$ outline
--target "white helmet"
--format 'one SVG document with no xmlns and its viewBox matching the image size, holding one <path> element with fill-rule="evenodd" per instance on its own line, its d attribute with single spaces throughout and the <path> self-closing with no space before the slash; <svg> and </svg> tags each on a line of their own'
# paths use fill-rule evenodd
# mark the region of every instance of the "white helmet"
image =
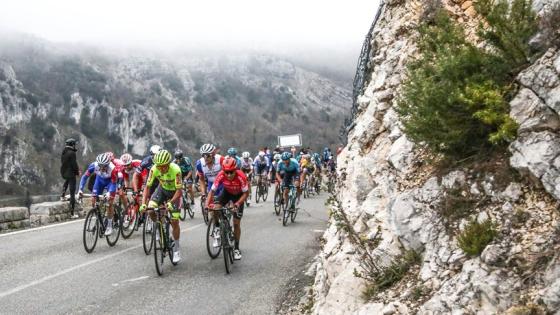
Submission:
<svg viewBox="0 0 560 315">
<path fill-rule="evenodd" d="M 121 162 L 122 160 L 123 165 L 127 166 L 127 165 L 131 164 L 132 160 L 132 156 L 130 154 L 126 153 L 120 157 Z"/>
<path fill-rule="evenodd" d="M 162 148 L 158 145 L 153 145 L 152 147 L 151 145 L 149 152 L 150 150 L 150 154 L 154 155 L 158 153 L 161 149 Z"/>
<path fill-rule="evenodd" d="M 200 153 L 201 155 L 206 154 L 212 154 L 214 151 L 215 150 L 215 146 L 212 144 L 203 144 L 200 149 Z"/>
<path fill-rule="evenodd" d="M 265 152 L 261 151 L 260 152 L 259 150 L 258 156 L 262 158 L 263 156 L 264 158 Z"/>
<path fill-rule="evenodd" d="M 281 158 L 281 154 L 278 153 L 274 155 L 274 160 L 280 160 Z"/>
<path fill-rule="evenodd" d="M 251 158 L 250 157 L 250 152 L 245 151 L 245 152 L 242 153 L 242 157 L 245 159 Z"/>
<path fill-rule="evenodd" d="M 111 162 L 110 157 L 108 153 L 104 153 L 100 154 L 96 157 L 96 161 L 98 165 L 103 166 L 107 166 Z"/>
</svg>

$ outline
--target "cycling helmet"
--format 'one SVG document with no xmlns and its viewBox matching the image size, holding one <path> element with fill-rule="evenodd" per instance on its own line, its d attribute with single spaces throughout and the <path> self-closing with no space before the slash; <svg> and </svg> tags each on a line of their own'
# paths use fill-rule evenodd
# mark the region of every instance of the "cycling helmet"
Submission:
<svg viewBox="0 0 560 315">
<path fill-rule="evenodd" d="M 274 160 L 280 160 L 281 158 L 281 154 L 278 154 L 278 153 L 274 155 Z"/>
<path fill-rule="evenodd" d="M 284 152 L 283 154 L 282 152 L 281 159 L 285 161 L 290 159 L 291 157 L 291 153 L 287 152 Z"/>
<path fill-rule="evenodd" d="M 238 155 L 237 154 L 237 149 L 232 147 L 233 148 L 229 148 L 227 152 L 228 155 L 233 157 L 234 156 Z"/>
<path fill-rule="evenodd" d="M 122 160 L 123 165 L 127 166 L 127 165 L 131 164 L 132 160 L 132 156 L 130 154 L 126 153 L 120 157 L 121 162 Z"/>
<path fill-rule="evenodd" d="M 114 157 L 114 153 L 109 151 L 110 152 L 106 152 L 106 153 L 109 157 L 109 161 L 113 161 Z"/>
<path fill-rule="evenodd" d="M 154 157 L 154 161 L 155 165 L 162 165 L 169 164 L 171 161 L 171 154 L 166 150 L 160 150 Z"/>
<path fill-rule="evenodd" d="M 107 154 L 109 153 L 102 153 L 97 156 L 96 161 L 99 166 L 108 166 L 111 161 L 110 156 Z"/>
<path fill-rule="evenodd" d="M 313 156 L 314 159 L 319 159 L 320 157 L 321 156 L 317 153 L 314 153 Z"/>
<path fill-rule="evenodd" d="M 77 141 L 75 139 L 71 138 L 70 138 L 65 141 L 65 145 L 68 146 L 74 147 L 76 145 Z"/>
<path fill-rule="evenodd" d="M 154 155 L 158 153 L 161 149 L 162 148 L 158 145 L 154 145 L 150 147 L 149 151 L 151 155 Z"/>
<path fill-rule="evenodd" d="M 258 156 L 262 158 L 263 157 L 265 156 L 265 152 L 261 151 L 259 151 Z"/>
<path fill-rule="evenodd" d="M 225 158 L 222 164 L 222 167 L 224 171 L 231 171 L 236 170 L 237 165 L 236 164 L 236 160 L 233 158 L 228 156 L 228 157 Z"/>
<path fill-rule="evenodd" d="M 200 153 L 201 155 L 206 154 L 212 154 L 214 152 L 215 148 L 216 147 L 212 144 L 205 144 L 200 147 Z"/>
<path fill-rule="evenodd" d="M 250 152 L 245 151 L 245 152 L 242 153 L 242 157 L 245 159 L 251 158 L 250 157 Z"/>
<path fill-rule="evenodd" d="M 177 149 L 174 153 L 175 160 L 176 159 L 182 159 L 183 157 L 183 152 L 179 149 Z"/>
</svg>

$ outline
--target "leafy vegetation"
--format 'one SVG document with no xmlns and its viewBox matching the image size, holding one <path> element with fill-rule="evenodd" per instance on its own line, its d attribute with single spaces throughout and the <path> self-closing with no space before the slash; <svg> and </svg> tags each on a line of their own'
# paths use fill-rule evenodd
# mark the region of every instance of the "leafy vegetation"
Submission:
<svg viewBox="0 0 560 315">
<path fill-rule="evenodd" d="M 514 91 L 513 79 L 530 61 L 531 53 L 528 42 L 530 38 L 536 31 L 537 19 L 531 10 L 530 1 L 522 0 L 514 0 L 510 6 L 507 1 L 480 0 L 476 3 L 480 13 L 485 19 L 486 24 L 480 24 L 479 35 L 487 43 L 487 48 L 482 48 L 467 40 L 463 29 L 451 19 L 443 9 L 438 10 L 431 21 L 421 26 L 418 46 L 420 57 L 408 65 L 408 79 L 404 82 L 397 109 L 403 123 L 405 132 L 415 142 L 424 144 L 435 152 L 458 158 L 465 157 L 491 147 L 501 147 L 515 138 L 517 125 L 509 115 L 508 101 Z"/>
<path fill-rule="evenodd" d="M 486 220 L 481 223 L 474 219 L 469 222 L 461 233 L 457 237 L 459 247 L 469 256 L 473 257 L 481 254 L 484 249 L 496 236 L 497 232 L 495 224 L 489 219 Z"/>
</svg>

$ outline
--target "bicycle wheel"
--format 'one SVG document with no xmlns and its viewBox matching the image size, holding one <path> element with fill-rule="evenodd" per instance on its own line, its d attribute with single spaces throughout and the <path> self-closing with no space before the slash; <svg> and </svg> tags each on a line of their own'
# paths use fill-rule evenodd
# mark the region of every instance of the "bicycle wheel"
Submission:
<svg viewBox="0 0 560 315">
<path fill-rule="evenodd" d="M 206 209 L 205 204 L 205 198 L 201 198 L 200 204 L 201 206 L 201 210 L 205 224 L 208 225 L 208 209 Z"/>
<path fill-rule="evenodd" d="M 157 221 L 158 222 L 154 222 L 152 232 L 154 243 L 153 250 L 154 248 L 154 255 L 156 271 L 159 276 L 163 275 L 164 251 L 164 237 L 162 234 L 162 227 L 161 222 Z"/>
<path fill-rule="evenodd" d="M 211 259 L 214 259 L 218 257 L 220 253 L 222 248 L 220 242 L 218 241 L 219 246 L 215 247 L 213 246 L 213 242 L 215 238 L 214 235 L 215 224 L 213 220 L 208 225 L 206 236 L 206 243 L 207 251 Z"/>
<path fill-rule="evenodd" d="M 294 210 L 290 212 L 290 214 L 291 222 L 294 223 L 295 221 L 295 219 L 297 215 L 298 210 L 295 206 L 293 209 Z"/>
<path fill-rule="evenodd" d="M 261 196 L 261 184 L 259 183 L 256 188 L 256 197 L 255 199 L 257 204 L 258 204 Z"/>
<path fill-rule="evenodd" d="M 263 202 L 266 202 L 268 195 L 268 185 L 266 185 L 268 184 L 264 185 L 263 196 Z"/>
<path fill-rule="evenodd" d="M 108 245 L 111 247 L 115 246 L 120 236 L 121 232 L 121 212 L 120 207 L 116 206 L 115 207 L 113 215 L 113 232 L 109 235 L 105 237 Z"/>
<path fill-rule="evenodd" d="M 83 235 L 83 240 L 84 248 L 87 253 L 91 253 L 94 249 L 96 245 L 99 234 L 99 221 L 95 209 L 91 209 L 87 214 L 84 222 Z"/>
<path fill-rule="evenodd" d="M 277 216 L 280 214 L 281 208 L 282 207 L 281 202 L 282 197 L 279 190 L 275 190 L 274 199 L 274 211 Z"/>
<path fill-rule="evenodd" d="M 129 204 L 129 205 L 123 217 L 122 224 L 121 232 L 122 236 L 124 239 L 128 239 L 133 233 L 138 223 L 138 219 L 136 205 L 134 204 Z"/>
<path fill-rule="evenodd" d="M 142 234 L 143 234 L 143 248 L 146 255 L 150 255 L 153 245 L 153 222 L 148 214 L 144 212 L 145 219 L 144 222 Z"/>
<path fill-rule="evenodd" d="M 189 215 L 189 216 L 191 219 L 194 218 L 194 210 L 190 203 L 187 203 L 187 211 Z M 186 201 L 189 202 L 188 197 Z"/>
<path fill-rule="evenodd" d="M 289 206 L 291 197 L 289 196 L 288 202 L 283 202 L 283 221 L 282 219 L 283 226 L 287 226 L 288 221 L 290 216 L 289 209 L 290 209 Z"/>
<path fill-rule="evenodd" d="M 178 262 L 173 261 L 173 249 L 174 243 L 171 237 L 170 232 L 170 223 L 166 219 L 164 233 L 165 233 L 164 238 L 165 242 L 164 243 L 164 248 L 166 248 L 170 261 L 173 266 L 177 266 Z"/>
<path fill-rule="evenodd" d="M 228 275 L 231 271 L 231 264 L 230 255 L 231 255 L 230 251 L 232 251 L 228 241 L 226 241 L 228 236 L 226 231 L 227 227 L 225 226 L 224 222 L 222 222 L 221 227 L 221 237 L 223 241 L 222 244 L 224 261 L 225 265 L 226 272 Z"/>
<path fill-rule="evenodd" d="M 188 204 L 188 200 L 185 197 L 184 192 L 181 199 L 180 215 L 180 219 L 181 221 L 185 221 L 187 213 L 187 209 L 186 208 Z"/>
</svg>

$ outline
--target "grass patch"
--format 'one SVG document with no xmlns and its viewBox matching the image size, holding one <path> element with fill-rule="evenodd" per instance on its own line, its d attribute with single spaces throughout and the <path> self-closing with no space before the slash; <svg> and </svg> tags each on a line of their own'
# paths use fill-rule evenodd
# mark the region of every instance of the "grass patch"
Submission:
<svg viewBox="0 0 560 315">
<path fill-rule="evenodd" d="M 354 271 L 354 275 L 365 279 L 369 281 L 361 295 L 366 301 L 370 300 L 380 292 L 389 288 L 401 280 L 414 265 L 418 265 L 421 261 L 421 255 L 415 251 L 411 250 L 404 253 L 404 254 L 396 258 L 390 266 L 381 269 L 378 273 L 367 275 L 360 273 L 356 270 Z"/>
<path fill-rule="evenodd" d="M 486 246 L 497 236 L 497 232 L 495 224 L 489 219 L 486 220 L 481 223 L 474 219 L 469 222 L 465 228 L 457 237 L 459 247 L 469 256 L 473 257 L 480 255 Z"/>
</svg>

